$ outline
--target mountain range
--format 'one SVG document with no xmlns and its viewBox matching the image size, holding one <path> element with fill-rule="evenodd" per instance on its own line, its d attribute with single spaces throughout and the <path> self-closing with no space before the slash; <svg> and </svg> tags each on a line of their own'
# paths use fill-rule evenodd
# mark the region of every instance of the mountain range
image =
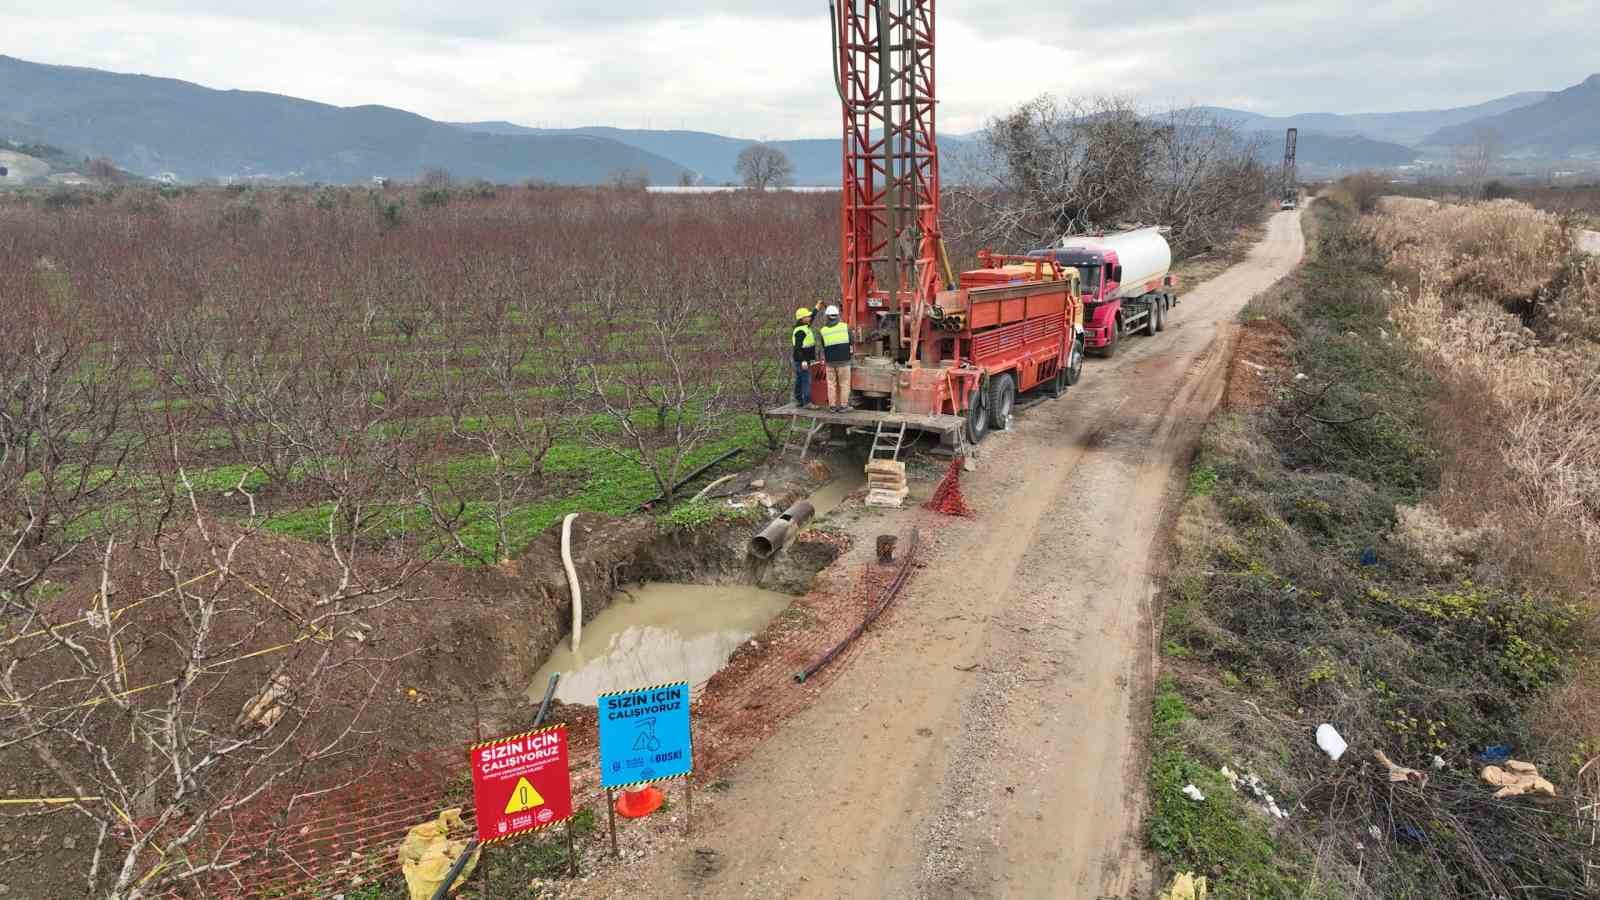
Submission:
<svg viewBox="0 0 1600 900">
<path fill-rule="evenodd" d="M 1477 142 L 1485 132 L 1491 133 L 1503 152 L 1515 157 L 1543 158 L 1560 157 L 1600 159 L 1600 73 L 1575 86 L 1548 95 L 1536 103 L 1521 106 L 1478 119 L 1441 128 L 1425 139 L 1425 143 L 1442 146 L 1458 146 Z"/>
<path fill-rule="evenodd" d="M 430 166 L 444 169 L 459 177 L 506 181 L 538 179 L 559 183 L 600 183 L 618 170 L 643 171 L 656 183 L 675 183 L 687 173 L 683 166 L 639 148 L 603 137 L 569 134 L 502 135 L 473 132 L 385 106 L 338 107 L 265 92 L 215 90 L 179 80 L 39 64 L 0 55 L 0 137 L 56 145 L 89 156 L 106 156 L 130 171 L 149 176 L 170 171 L 185 181 L 212 177 L 267 176 L 330 182 L 364 181 L 374 176 L 411 178 Z"/>
<path fill-rule="evenodd" d="M 676 184 L 686 180 L 717 184 L 737 181 L 735 159 L 753 141 L 696 131 L 611 128 L 538 129 L 503 121 L 448 123 L 385 106 L 339 107 L 271 93 L 213 89 L 173 79 L 33 63 L 0 54 L 0 140 L 58 146 L 81 157 L 107 157 L 126 170 L 148 176 L 171 172 L 181 180 L 262 177 L 305 182 L 355 182 L 377 177 L 413 178 L 426 168 L 442 168 L 454 176 L 503 182 L 535 180 L 569 184 L 601 184 L 620 172 L 643 173 L 652 184 Z M 1472 106 L 1435 110 L 1347 115 L 1320 113 L 1275 117 L 1220 106 L 1201 109 L 1259 139 L 1264 160 L 1277 161 L 1286 127 L 1299 128 L 1298 162 L 1307 175 L 1408 164 L 1420 158 L 1449 158 L 1458 145 L 1480 141 L 1489 130 L 1509 156 L 1546 159 L 1600 159 L 1600 75 L 1563 90 L 1522 92 Z M 791 158 L 797 184 L 837 184 L 840 162 L 837 138 L 769 142 Z M 947 180 L 960 180 L 978 135 L 939 135 Z"/>
</svg>

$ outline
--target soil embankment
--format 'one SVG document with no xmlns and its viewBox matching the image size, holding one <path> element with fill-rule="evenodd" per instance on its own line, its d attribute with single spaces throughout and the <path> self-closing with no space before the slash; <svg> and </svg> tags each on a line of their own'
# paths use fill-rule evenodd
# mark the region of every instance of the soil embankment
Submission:
<svg viewBox="0 0 1600 900">
<path fill-rule="evenodd" d="M 1138 747 L 1152 659 L 1149 603 L 1171 482 L 1223 392 L 1235 317 L 1252 295 L 1269 287 L 1297 263 L 1304 248 L 1297 212 L 1274 216 L 1265 239 L 1243 262 L 1184 297 L 1161 337 L 1128 343 L 1113 361 L 1094 361 L 1062 402 L 1037 404 L 1018 420 L 1013 433 L 990 437 L 977 470 L 964 477 L 963 492 L 978 514 L 973 521 L 940 519 L 930 533 L 924 565 L 874 635 L 816 704 L 787 721 L 727 776 L 731 787 L 693 843 L 579 890 L 609 896 L 637 890 L 661 896 L 1135 896 L 1146 876 L 1137 835 L 1144 756 Z M 895 526 L 932 518 L 923 510 L 888 515 Z"/>
</svg>

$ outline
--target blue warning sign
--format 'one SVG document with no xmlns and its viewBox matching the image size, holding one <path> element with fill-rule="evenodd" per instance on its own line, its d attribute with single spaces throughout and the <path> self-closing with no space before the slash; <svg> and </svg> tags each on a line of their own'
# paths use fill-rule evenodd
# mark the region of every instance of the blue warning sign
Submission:
<svg viewBox="0 0 1600 900">
<path fill-rule="evenodd" d="M 687 681 L 599 695 L 597 699 L 599 722 L 598 732 L 602 787 L 613 788 L 683 776 L 692 772 L 690 713 L 690 690 Z"/>
</svg>

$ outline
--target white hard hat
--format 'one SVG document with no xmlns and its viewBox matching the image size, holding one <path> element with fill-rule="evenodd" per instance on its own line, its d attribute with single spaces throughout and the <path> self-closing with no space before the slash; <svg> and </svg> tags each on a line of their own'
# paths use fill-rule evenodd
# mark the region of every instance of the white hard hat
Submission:
<svg viewBox="0 0 1600 900">
<path fill-rule="evenodd" d="M 838 307 L 830 304 L 825 308 L 824 313 L 827 316 L 836 316 L 840 315 L 840 311 Z"/>
</svg>

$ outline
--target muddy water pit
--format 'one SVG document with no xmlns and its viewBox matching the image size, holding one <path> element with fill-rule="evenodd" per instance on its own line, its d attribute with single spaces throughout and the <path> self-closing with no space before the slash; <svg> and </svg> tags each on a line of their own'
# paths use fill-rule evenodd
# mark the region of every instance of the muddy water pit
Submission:
<svg viewBox="0 0 1600 900">
<path fill-rule="evenodd" d="M 716 673 L 740 645 L 754 636 L 794 600 L 791 595 L 747 585 L 676 584 L 656 582 L 618 592 L 609 606 L 584 626 L 577 654 L 566 642 L 557 648 L 536 675 L 528 693 L 531 699 L 541 698 L 552 672 L 563 673 L 555 696 L 564 702 L 594 705 L 599 693 L 680 680 L 697 686 Z"/>
<path fill-rule="evenodd" d="M 526 694 L 535 702 L 542 697 L 552 673 L 561 673 L 555 697 L 565 703 L 593 705 L 599 693 L 671 681 L 686 681 L 698 687 L 722 668 L 741 645 L 758 634 L 808 587 L 812 576 L 830 563 L 837 552 L 832 546 L 799 541 L 763 567 L 742 556 L 750 528 L 738 527 L 715 535 L 681 536 L 657 542 L 638 556 L 629 570 L 644 583 L 616 588 L 606 605 L 585 622 L 579 647 L 574 653 L 568 631 L 533 677 Z M 819 518 L 838 508 L 850 494 L 865 485 L 865 473 L 854 464 L 809 495 Z"/>
</svg>

